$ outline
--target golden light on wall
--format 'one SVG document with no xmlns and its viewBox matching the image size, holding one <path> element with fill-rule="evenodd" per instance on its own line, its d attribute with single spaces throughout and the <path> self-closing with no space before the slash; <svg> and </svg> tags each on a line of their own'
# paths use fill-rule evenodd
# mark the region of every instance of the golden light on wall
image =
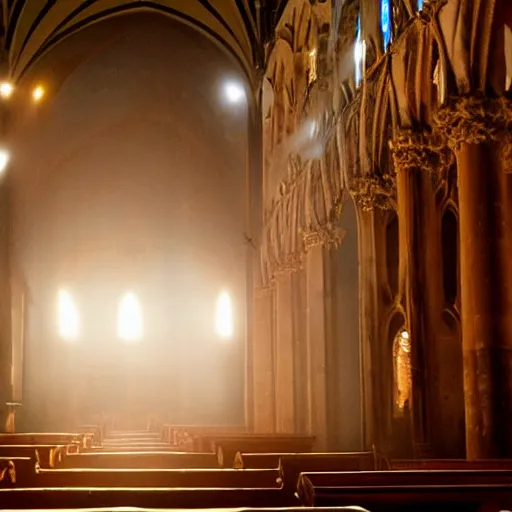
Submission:
<svg viewBox="0 0 512 512">
<path fill-rule="evenodd" d="M 4 173 L 6 169 L 10 159 L 10 155 L 8 151 L 3 149 L 0 149 L 0 174 Z"/>
<path fill-rule="evenodd" d="M 143 326 L 142 309 L 139 301 L 135 293 L 129 292 L 122 298 L 119 305 L 118 314 L 117 333 L 119 338 L 124 341 L 133 343 L 141 340 L 143 335 Z"/>
<path fill-rule="evenodd" d="M 5 82 L 0 82 L 0 96 L 5 99 L 7 99 L 11 97 L 14 91 L 14 87 L 13 86 L 10 82 L 4 81 Z"/>
<path fill-rule="evenodd" d="M 36 103 L 40 102 L 43 98 L 45 94 L 45 90 L 43 86 L 39 85 L 33 89 L 32 94 L 32 98 L 35 103 Z"/>
<path fill-rule="evenodd" d="M 80 329 L 79 320 L 79 313 L 75 303 L 70 293 L 66 290 L 60 290 L 58 296 L 58 318 L 59 334 L 62 339 L 66 341 L 74 341 L 78 338 Z"/>
<path fill-rule="evenodd" d="M 233 316 L 233 303 L 230 294 L 224 289 L 219 295 L 216 306 L 215 317 L 215 330 L 218 337 L 224 340 L 228 340 L 232 338 L 234 333 Z"/>
</svg>

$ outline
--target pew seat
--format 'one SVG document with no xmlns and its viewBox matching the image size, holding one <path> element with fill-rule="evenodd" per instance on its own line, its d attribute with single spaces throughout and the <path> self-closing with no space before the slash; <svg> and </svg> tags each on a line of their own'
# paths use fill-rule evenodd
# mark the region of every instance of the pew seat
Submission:
<svg viewBox="0 0 512 512">
<path fill-rule="evenodd" d="M 392 470 L 424 469 L 427 470 L 447 470 L 470 469 L 512 469 L 512 459 L 483 459 L 474 461 L 462 459 L 411 459 L 409 460 L 391 460 L 390 465 Z"/>
<path fill-rule="evenodd" d="M 34 458 L 42 468 L 52 468 L 63 461 L 67 455 L 67 446 L 45 445 L 0 445 L 0 457 L 25 457 Z"/>
<path fill-rule="evenodd" d="M 281 488 L 280 474 L 278 470 L 245 470 L 223 469 L 187 469 L 183 470 L 169 469 L 39 469 L 34 478 L 19 479 L 20 486 L 27 487 L 149 487 L 186 488 Z"/>
<path fill-rule="evenodd" d="M 224 467 L 233 467 L 235 457 L 238 452 L 255 453 L 293 453 L 310 452 L 314 442 L 314 436 L 288 435 L 242 434 L 244 435 L 232 435 L 201 437 L 193 438 L 193 449 L 198 451 L 202 447 L 204 452 L 215 451 L 217 454 L 219 466 Z"/>
<path fill-rule="evenodd" d="M 126 451 L 124 452 L 90 452 L 86 453 L 69 455 L 62 460 L 58 467 L 59 469 L 72 468 L 124 469 L 141 469 L 145 468 L 164 469 L 171 469 L 218 468 L 217 459 L 215 453 L 209 453 L 165 452 L 143 452 Z"/>
<path fill-rule="evenodd" d="M 0 457 L 0 487 L 13 486 L 18 484 L 23 481 L 27 481 L 35 476 L 36 461 L 35 457 Z"/>
<path fill-rule="evenodd" d="M 0 445 L 59 445 L 78 444 L 80 447 L 83 443 L 84 433 L 0 433 Z"/>
<path fill-rule="evenodd" d="M 298 495 L 303 505 L 320 507 L 341 506 L 355 504 L 367 508 L 373 512 L 402 512 L 413 510 L 417 512 L 431 512 L 437 507 L 451 507 L 441 509 L 460 512 L 478 512 L 482 507 L 490 505 L 497 506 L 496 511 L 503 510 L 512 503 L 512 483 L 442 483 L 430 481 L 424 481 L 420 484 L 389 484 L 371 485 L 362 480 L 359 473 L 359 480 L 355 486 L 347 479 L 346 484 L 337 486 L 328 484 L 333 482 L 322 478 L 321 474 L 311 474 L 302 474 L 299 478 L 298 489 Z M 317 482 L 322 479 L 321 485 Z"/>
<path fill-rule="evenodd" d="M 176 446 L 180 446 L 185 444 L 195 436 L 207 436 L 223 434 L 240 434 L 248 432 L 245 426 L 211 426 L 189 425 L 171 425 L 163 424 L 161 431 L 163 441 L 168 442 Z"/>
<path fill-rule="evenodd" d="M 160 508 L 185 509 L 249 507 L 253 508 L 284 507 L 298 506 L 298 500 L 284 493 L 279 489 L 262 489 L 246 488 L 242 489 L 154 488 L 45 488 L 15 488 L 13 489 L 0 489 L 0 502 L 2 509 L 22 510 L 27 509 L 58 509 L 130 507 L 143 508 Z"/>
</svg>

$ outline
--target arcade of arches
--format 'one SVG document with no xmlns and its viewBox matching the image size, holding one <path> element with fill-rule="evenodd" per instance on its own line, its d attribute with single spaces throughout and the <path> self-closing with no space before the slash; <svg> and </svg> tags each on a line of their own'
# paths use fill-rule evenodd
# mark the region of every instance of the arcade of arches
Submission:
<svg viewBox="0 0 512 512">
<path fill-rule="evenodd" d="M 2 103 L 2 136 L 13 157 L 1 187 L 1 200 L 0 402 L 22 402 L 17 419 L 21 426 L 75 424 L 98 412 L 164 415 L 177 422 L 245 424 L 256 432 L 314 434 L 318 450 L 353 451 L 373 448 L 402 457 L 485 458 L 512 457 L 512 171 L 512 6 L 504 0 L 303 0 L 221 2 L 226 8 L 186 11 L 196 1 L 160 0 L 136 13 L 120 0 L 118 12 L 102 15 L 101 0 L 81 11 L 33 13 L 27 1 L 12 13 L 5 5 L 2 71 L 16 83 L 14 95 Z M 53 303 L 62 284 L 73 290 L 89 331 L 80 343 L 63 344 L 55 332 Z M 129 347 L 114 343 L 117 300 L 128 289 L 136 289 L 144 312 L 144 341 Z M 213 307 L 219 291 L 227 286 L 235 299 L 233 339 L 229 343 L 213 340 Z M 218 97 L 223 81 L 234 78 L 245 84 L 243 104 L 229 106 Z M 44 84 L 46 97 L 36 106 L 26 98 L 35 83 Z"/>
</svg>

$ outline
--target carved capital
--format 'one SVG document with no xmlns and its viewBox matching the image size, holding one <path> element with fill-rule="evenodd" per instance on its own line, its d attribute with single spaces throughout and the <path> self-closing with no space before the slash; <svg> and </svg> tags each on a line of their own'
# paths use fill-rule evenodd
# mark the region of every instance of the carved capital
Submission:
<svg viewBox="0 0 512 512">
<path fill-rule="evenodd" d="M 341 244 L 345 235 L 345 231 L 339 227 L 330 223 L 314 232 L 304 233 L 303 238 L 306 252 L 317 246 L 321 246 L 329 248 L 338 248 Z"/>
<path fill-rule="evenodd" d="M 506 97 L 490 98 L 475 95 L 473 96 L 462 96 L 449 99 L 446 104 L 437 111 L 434 118 L 437 133 L 446 139 L 449 146 L 457 151 L 463 143 L 470 144 L 480 144 L 492 141 L 498 141 L 503 138 L 512 127 L 512 110 L 511 101 Z"/>
<path fill-rule="evenodd" d="M 384 210 L 388 210 L 393 208 L 393 204 L 396 193 L 396 182 L 394 176 L 388 174 L 383 175 L 371 175 L 354 178 L 351 184 L 351 192 L 356 202 L 363 211 L 370 211 L 376 208 Z"/>
<path fill-rule="evenodd" d="M 389 142 L 390 147 L 396 172 L 407 172 L 413 170 L 421 170 L 426 171 L 432 174 L 448 169 L 454 164 L 454 157 L 453 153 L 447 145 L 445 139 L 438 134 L 426 132 L 417 132 L 410 130 L 403 130 L 394 139 Z"/>
<path fill-rule="evenodd" d="M 286 273 L 295 273 L 301 271 L 304 267 L 305 263 L 303 254 L 289 254 L 284 257 L 283 263 L 279 266 L 274 274 L 275 275 Z"/>
</svg>

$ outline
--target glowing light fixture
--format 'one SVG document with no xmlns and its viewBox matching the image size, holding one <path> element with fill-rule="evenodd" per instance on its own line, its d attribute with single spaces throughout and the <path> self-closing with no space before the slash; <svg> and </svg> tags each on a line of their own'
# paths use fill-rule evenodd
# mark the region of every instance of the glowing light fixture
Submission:
<svg viewBox="0 0 512 512">
<path fill-rule="evenodd" d="M 14 89 L 13 85 L 9 82 L 5 81 L 0 83 L 0 96 L 5 99 L 8 99 L 12 94 L 14 90 Z"/>
<path fill-rule="evenodd" d="M 3 149 L 0 149 L 0 174 L 4 173 L 6 169 L 10 159 L 10 155 L 8 151 Z"/>
<path fill-rule="evenodd" d="M 215 329 L 218 336 L 222 339 L 227 340 L 232 338 L 234 333 L 233 316 L 233 307 L 232 300 L 229 293 L 227 291 L 223 290 L 219 295 L 216 306 L 215 319 Z"/>
<path fill-rule="evenodd" d="M 137 296 L 133 293 L 129 291 L 122 299 L 119 305 L 117 332 L 120 339 L 127 342 L 137 342 L 141 340 L 143 332 L 142 309 Z"/>
<path fill-rule="evenodd" d="M 404 331 L 406 330 L 402 331 L 401 336 L 402 338 L 407 340 L 409 339 L 409 335 L 408 331 Z"/>
<path fill-rule="evenodd" d="M 40 85 L 39 85 L 35 87 L 32 93 L 32 95 L 33 101 L 37 103 L 37 102 L 41 101 L 44 96 L 45 92 L 44 88 Z"/>
<path fill-rule="evenodd" d="M 78 310 L 70 293 L 65 290 L 60 290 L 58 296 L 58 312 L 59 334 L 62 339 L 68 341 L 75 341 L 79 335 L 79 315 Z"/>
<path fill-rule="evenodd" d="M 236 82 L 229 82 L 225 85 L 224 92 L 225 90 L 225 95 L 227 99 L 230 103 L 237 104 L 242 102 L 245 98 L 245 91 L 243 87 L 240 83 Z"/>
</svg>

